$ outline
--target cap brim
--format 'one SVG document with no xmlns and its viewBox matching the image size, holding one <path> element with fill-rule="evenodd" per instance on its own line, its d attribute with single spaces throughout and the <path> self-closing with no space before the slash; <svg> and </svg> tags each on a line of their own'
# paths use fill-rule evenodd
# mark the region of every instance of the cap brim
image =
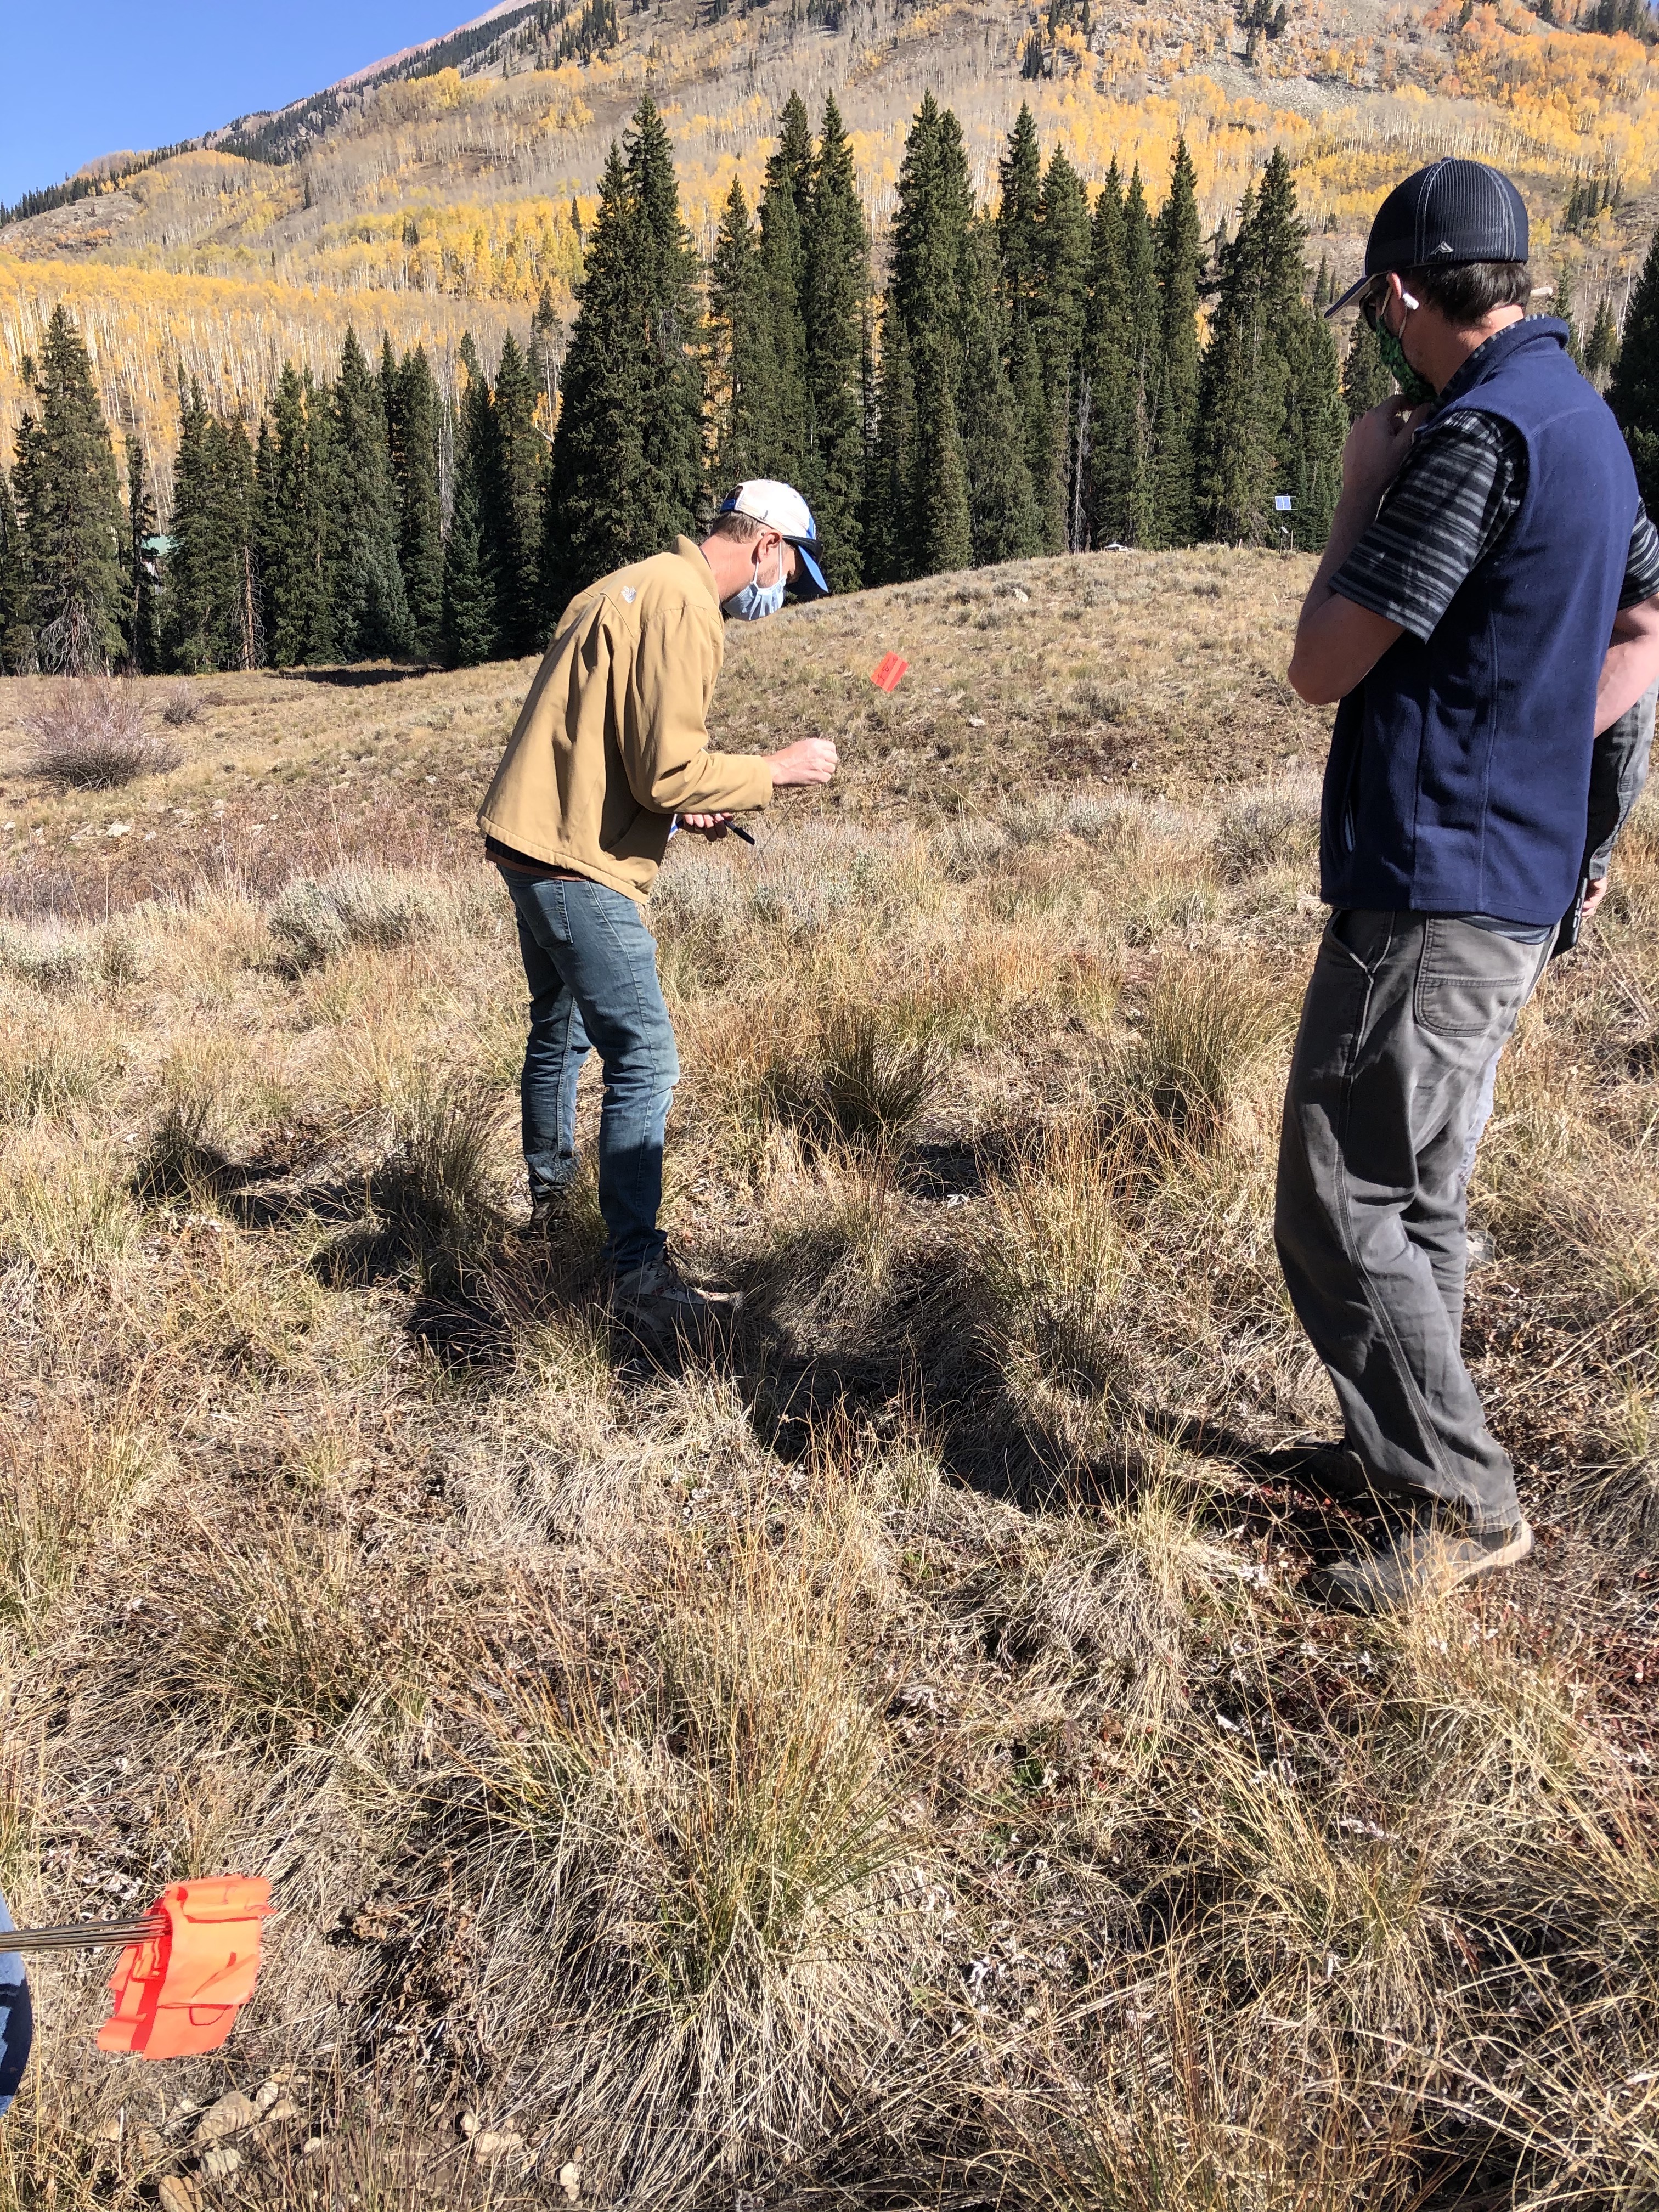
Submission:
<svg viewBox="0 0 1659 2212">
<path fill-rule="evenodd" d="M 790 540 L 794 546 L 800 568 L 815 588 L 811 592 L 802 595 L 810 598 L 830 595 L 830 587 L 817 562 L 804 544 L 798 540 Z"/>
<path fill-rule="evenodd" d="M 1375 279 L 1376 271 L 1363 276 L 1324 311 L 1325 319 L 1328 319 L 1356 302 L 1358 297 Z"/>
</svg>

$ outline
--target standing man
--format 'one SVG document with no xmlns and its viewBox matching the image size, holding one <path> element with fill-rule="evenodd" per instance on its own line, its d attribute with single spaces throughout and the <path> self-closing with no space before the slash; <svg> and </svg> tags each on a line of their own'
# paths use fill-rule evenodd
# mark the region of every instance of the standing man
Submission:
<svg viewBox="0 0 1659 2212">
<path fill-rule="evenodd" d="M 513 902 L 531 1000 L 531 1029 L 522 1079 L 523 1139 L 534 1222 L 550 1224 L 575 1172 L 574 1121 L 578 1073 L 591 1048 L 599 1053 L 605 1084 L 599 1139 L 599 1200 L 606 1231 L 605 1260 L 620 1303 L 649 1329 L 667 1329 L 717 1304 L 680 1279 L 658 1226 L 665 1121 L 680 1069 L 643 909 L 673 825 L 720 838 L 734 812 L 765 806 L 777 787 L 827 784 L 838 764 L 833 743 L 804 738 L 763 757 L 711 750 L 706 720 L 724 650 L 722 614 L 753 620 L 779 611 L 792 584 L 810 598 L 827 592 L 811 509 L 788 484 L 760 479 L 743 484 L 722 505 L 709 536 L 624 568 L 580 592 L 566 608 L 480 811 L 488 857 L 498 866 Z"/>
<path fill-rule="evenodd" d="M 1389 1608 L 1520 1560 L 1532 1547 L 1509 1458 L 1490 1431 L 1459 1348 L 1467 1258 L 1463 1157 L 1481 1085 L 1564 928 L 1575 933 L 1598 839 L 1589 812 L 1596 738 L 1628 714 L 1659 672 L 1659 547 L 1614 418 L 1568 357 L 1565 324 L 1523 316 L 1529 294 L 1528 214 L 1512 183 L 1484 164 L 1449 158 L 1411 175 L 1385 199 L 1369 235 L 1364 279 L 1347 294 L 1375 330 L 1403 394 L 1359 418 L 1349 437 L 1331 538 L 1299 617 L 1290 681 L 1310 703 L 1340 702 L 1323 788 L 1321 895 L 1333 909 L 1305 1000 L 1284 1107 L 1275 1236 L 1294 1308 L 1331 1375 L 1345 1419 L 1344 1447 L 1322 1455 L 1323 1480 L 1397 1506 L 1390 1537 L 1330 1571 L 1332 1594 L 1365 1612 Z"/>
</svg>

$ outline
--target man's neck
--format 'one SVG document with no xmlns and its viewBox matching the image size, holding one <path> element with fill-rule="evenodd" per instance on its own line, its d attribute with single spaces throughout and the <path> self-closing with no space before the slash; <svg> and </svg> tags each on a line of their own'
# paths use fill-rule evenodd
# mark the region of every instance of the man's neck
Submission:
<svg viewBox="0 0 1659 2212">
<path fill-rule="evenodd" d="M 1464 366 L 1491 338 L 1523 319 L 1523 311 L 1516 306 L 1496 309 L 1478 325 L 1462 327 L 1448 325 L 1438 314 L 1422 333 L 1422 349 L 1431 357 L 1420 371 L 1439 392 L 1443 394 Z"/>
</svg>

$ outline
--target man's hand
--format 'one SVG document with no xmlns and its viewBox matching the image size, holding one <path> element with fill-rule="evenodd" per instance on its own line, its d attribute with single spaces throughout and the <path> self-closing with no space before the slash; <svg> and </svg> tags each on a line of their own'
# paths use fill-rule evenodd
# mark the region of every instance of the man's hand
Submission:
<svg viewBox="0 0 1659 2212">
<path fill-rule="evenodd" d="M 728 835 L 727 825 L 734 817 L 730 811 L 681 813 L 678 817 L 681 828 L 703 836 L 712 840 L 722 838 Z"/>
<path fill-rule="evenodd" d="M 1414 408 L 1398 394 L 1358 416 L 1348 434 L 1342 457 L 1343 498 L 1365 508 L 1364 527 L 1369 526 L 1382 493 L 1403 464 L 1411 449 L 1413 434 L 1429 412 L 1427 404 Z"/>
<path fill-rule="evenodd" d="M 1609 878 L 1605 876 L 1589 883 L 1582 907 L 1582 920 L 1587 922 L 1593 917 L 1602 902 L 1607 891 Z"/>
<path fill-rule="evenodd" d="M 775 787 L 824 785 L 833 778 L 838 764 L 837 749 L 830 740 L 804 738 L 766 757 Z"/>
</svg>

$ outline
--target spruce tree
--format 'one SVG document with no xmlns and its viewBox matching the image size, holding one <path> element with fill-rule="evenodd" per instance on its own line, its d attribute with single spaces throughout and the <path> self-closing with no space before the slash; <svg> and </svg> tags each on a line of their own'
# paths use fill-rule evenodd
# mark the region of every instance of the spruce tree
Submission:
<svg viewBox="0 0 1659 2212">
<path fill-rule="evenodd" d="M 441 624 L 442 656 L 448 665 L 474 665 L 494 658 L 501 648 L 498 618 L 502 599 L 497 568 L 499 519 L 502 504 L 501 459 L 491 392 L 470 331 L 464 335 L 459 351 L 466 380 L 459 407 L 455 441 L 451 526 L 446 546 Z"/>
<path fill-rule="evenodd" d="M 1626 314 L 1620 352 L 1607 387 L 1607 400 L 1621 428 L 1634 465 L 1640 495 L 1650 513 L 1659 513 L 1659 232 L 1655 234 Z"/>
<path fill-rule="evenodd" d="M 307 371 L 303 377 L 286 361 L 279 378 L 267 434 L 262 435 L 258 470 L 258 550 L 268 659 L 273 666 L 286 667 L 332 659 L 336 650 L 332 620 L 337 510 L 326 404 Z"/>
<path fill-rule="evenodd" d="M 1200 524 L 1204 535 L 1228 542 L 1259 542 L 1267 535 L 1285 392 L 1282 360 L 1267 327 L 1266 269 L 1254 186 L 1243 198 L 1237 233 L 1224 252 L 1221 285 L 1204 355 L 1197 477 Z"/>
<path fill-rule="evenodd" d="M 171 666 L 187 673 L 252 668 L 264 660 L 264 619 L 256 558 L 256 491 L 253 453 L 240 420 L 227 425 L 210 415 L 198 379 L 180 391 L 180 443 L 175 466 L 171 538 L 162 625 L 166 659 Z"/>
<path fill-rule="evenodd" d="M 865 426 L 862 360 L 871 294 L 870 248 L 851 149 L 834 98 L 826 100 L 822 134 L 812 168 L 811 198 L 803 234 L 810 442 L 803 492 L 816 514 L 827 580 L 836 592 L 858 589 L 864 572 L 860 519 L 863 500 Z"/>
<path fill-rule="evenodd" d="M 1583 349 L 1583 366 L 1585 374 L 1599 390 L 1604 387 L 1607 377 L 1620 357 L 1620 338 L 1616 320 L 1608 301 L 1604 297 L 1599 304 Z"/>
<path fill-rule="evenodd" d="M 347 328 L 334 395 L 335 459 L 342 551 L 335 617 L 339 650 L 347 659 L 406 655 L 412 647 L 412 629 L 398 556 L 399 522 L 381 389 L 350 326 Z"/>
<path fill-rule="evenodd" d="M 120 619 L 126 592 L 119 556 L 123 525 L 117 464 L 81 336 L 60 303 L 50 319 L 33 387 L 33 405 L 23 414 L 16 435 L 12 491 L 25 544 L 29 590 L 29 623 L 39 661 L 48 672 L 79 674 L 106 668 L 122 649 Z"/>
<path fill-rule="evenodd" d="M 125 625 L 126 657 L 130 665 L 139 674 L 155 674 L 160 667 L 160 645 L 153 554 L 149 543 L 156 534 L 155 515 L 147 482 L 143 448 L 137 438 L 129 433 L 125 441 L 128 486 L 128 592 Z"/>
<path fill-rule="evenodd" d="M 960 126 L 951 110 L 940 111 L 930 94 L 925 96 L 908 137 L 899 181 L 889 289 L 884 323 L 884 356 L 894 356 L 896 374 L 907 389 L 896 394 L 903 435 L 914 436 L 905 481 L 890 477 L 886 491 L 899 499 L 898 512 L 880 519 L 888 574 L 927 574 L 937 555 L 958 566 L 957 552 L 969 539 L 967 497 L 957 498 L 956 477 L 963 466 L 957 404 L 962 368 L 966 286 L 971 264 L 972 195 Z M 935 422 L 929 416 L 947 392 L 951 404 Z M 928 472 L 936 467 L 945 472 L 937 483 Z M 889 404 L 884 376 L 883 407 Z"/>
<path fill-rule="evenodd" d="M 1036 125 L 1028 104 L 1023 102 L 999 164 L 1000 199 L 995 227 L 1001 286 L 1010 322 L 1022 309 L 1029 319 L 1035 313 L 1044 281 L 1043 251 L 1041 239 L 1042 186 L 1041 152 Z"/>
<path fill-rule="evenodd" d="M 410 622 L 411 649 L 417 658 L 432 659 L 439 651 L 441 623 L 443 555 L 440 450 L 441 401 L 423 346 L 418 345 L 404 357 L 395 375 L 388 428 L 392 463 L 399 511 L 399 560 Z M 539 562 L 540 511 L 537 512 L 532 544 Z"/>
<path fill-rule="evenodd" d="M 1288 523 L 1291 543 L 1304 550 L 1318 550 L 1325 544 L 1340 485 L 1342 449 L 1350 427 L 1341 392 L 1334 338 L 1328 324 L 1298 301 L 1282 324 L 1279 342 L 1286 363 L 1285 414 L 1280 442 L 1278 483 L 1293 500 Z"/>
<path fill-rule="evenodd" d="M 1194 447 L 1199 402 L 1198 286 L 1202 252 L 1195 173 L 1182 137 L 1173 156 L 1170 189 L 1155 224 L 1157 268 L 1160 301 L 1160 374 L 1154 440 L 1154 541 L 1160 545 L 1177 545 L 1189 542 L 1194 534 Z"/>
<path fill-rule="evenodd" d="M 759 209 L 760 236 L 759 258 L 773 353 L 773 414 L 775 441 L 760 473 L 799 485 L 809 442 L 809 404 L 805 308 L 805 273 L 804 234 L 810 206 L 812 154 L 810 120 L 799 95 L 792 92 L 780 118 L 777 145 L 767 162 Z"/>
<path fill-rule="evenodd" d="M 981 565 L 1026 557 L 1040 550 L 1039 519 L 1025 457 L 1022 426 L 1005 362 L 1008 308 L 1000 288 L 997 232 L 984 222 L 975 225 L 975 252 L 964 326 L 960 428 L 969 489 L 969 528 L 973 561 Z"/>
<path fill-rule="evenodd" d="M 902 319 L 890 308 L 884 318 L 878 404 L 873 412 L 878 425 L 866 476 L 866 500 L 863 533 L 869 581 L 878 583 L 902 581 L 917 574 L 909 507 L 917 439 L 916 390 Z"/>
<path fill-rule="evenodd" d="M 458 462 L 449 533 L 446 544 L 441 628 L 441 655 L 449 667 L 475 666 L 490 659 L 495 647 L 495 598 L 482 545 L 479 503 L 474 471 Z"/>
<path fill-rule="evenodd" d="M 1118 410 L 1120 449 L 1116 467 L 1121 506 L 1115 535 L 1124 544 L 1151 545 L 1156 534 L 1157 505 L 1153 444 L 1161 360 L 1161 320 L 1153 231 L 1137 165 L 1124 198 L 1124 381 Z"/>
<path fill-rule="evenodd" d="M 1091 223 L 1086 197 L 1074 169 L 1060 149 L 1055 149 L 1043 180 L 1041 222 L 1042 277 L 1036 335 L 1049 406 L 1049 462 L 1046 480 L 1036 484 L 1045 550 L 1058 553 L 1082 544 L 1088 420 L 1084 400 L 1083 344 L 1091 247 Z"/>
<path fill-rule="evenodd" d="M 494 551 L 498 651 L 509 657 L 533 653 L 544 641 L 539 573 L 541 523 L 544 496 L 544 449 L 535 426 L 537 387 L 532 366 L 509 331 L 504 340 L 493 396 L 495 459 L 494 508 L 486 522 Z"/>
<path fill-rule="evenodd" d="M 1091 442 L 1090 460 L 1089 523 L 1091 543 L 1122 542 L 1124 499 L 1119 477 L 1124 449 L 1124 410 L 1128 382 L 1129 350 L 1124 209 L 1121 176 L 1114 159 L 1097 198 L 1092 225 L 1089 295 L 1085 337 L 1085 359 L 1091 392 Z"/>
<path fill-rule="evenodd" d="M 916 574 L 929 574 L 966 568 L 973 559 L 968 477 L 955 398 L 956 362 L 953 349 L 939 330 L 928 330 L 919 341 L 916 380 L 916 428 L 910 501 L 913 565 Z"/>
<path fill-rule="evenodd" d="M 767 475 L 779 447 L 776 367 L 772 313 L 763 272 L 758 240 L 739 179 L 734 179 L 724 210 L 711 265 L 709 287 L 710 385 L 713 406 L 713 470 L 717 496 L 722 496 L 744 479 Z"/>
<path fill-rule="evenodd" d="M 649 95 L 639 103 L 624 159 L 614 146 L 606 164 L 563 380 L 563 398 L 550 477 L 544 559 L 545 605 L 551 614 L 581 585 L 634 558 L 665 549 L 693 523 L 701 479 L 703 386 L 696 338 L 701 320 L 695 258 L 681 219 L 669 140 Z"/>
<path fill-rule="evenodd" d="M 23 675 L 33 673 L 36 665 L 33 629 L 30 617 L 31 590 L 26 548 L 7 472 L 0 466 L 0 675 Z"/>
<path fill-rule="evenodd" d="M 1341 370 L 1341 391 L 1350 423 L 1395 393 L 1397 386 L 1381 355 L 1376 335 L 1361 317 L 1357 319 L 1350 337 Z"/>
</svg>

